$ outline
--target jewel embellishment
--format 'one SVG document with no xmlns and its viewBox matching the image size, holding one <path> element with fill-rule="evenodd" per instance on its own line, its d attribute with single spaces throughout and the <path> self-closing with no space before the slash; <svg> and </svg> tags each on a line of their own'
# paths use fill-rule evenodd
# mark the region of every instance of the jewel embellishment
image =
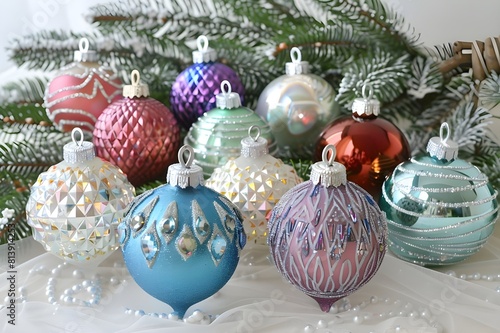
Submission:
<svg viewBox="0 0 500 333">
<path fill-rule="evenodd" d="M 210 234 L 211 229 L 209 224 L 201 208 L 196 200 L 192 200 L 192 212 L 194 227 L 195 234 L 201 245 L 207 239 Z"/>
<path fill-rule="evenodd" d="M 123 247 L 126 242 L 128 241 L 129 237 L 129 229 L 127 224 L 125 223 L 120 223 L 117 228 L 119 242 L 122 247 Z"/>
<path fill-rule="evenodd" d="M 161 221 L 158 224 L 160 229 L 160 233 L 164 238 L 167 244 L 169 244 L 178 228 L 178 212 L 177 203 L 174 201 L 169 204 L 166 210 Z"/>
<path fill-rule="evenodd" d="M 159 199 L 159 197 L 157 196 L 151 200 L 143 209 L 140 213 L 134 216 L 133 216 L 131 220 L 132 236 L 135 238 L 137 235 L 143 228 L 147 222 L 151 213 Z"/>
<path fill-rule="evenodd" d="M 180 235 L 176 241 L 176 248 L 179 253 L 182 257 L 185 260 L 189 259 L 196 250 L 197 248 L 197 244 L 196 239 L 193 235 L 190 229 L 185 224 Z"/>
<path fill-rule="evenodd" d="M 149 268 L 152 268 L 158 255 L 160 248 L 160 239 L 156 231 L 156 220 L 142 237 L 141 240 L 141 246 L 142 252 L 147 262 Z"/>
<path fill-rule="evenodd" d="M 226 248 L 228 242 L 221 232 L 217 226 L 215 226 L 214 231 L 210 240 L 207 245 L 215 265 L 218 266 L 218 265 L 222 259 L 225 252 Z"/>
</svg>

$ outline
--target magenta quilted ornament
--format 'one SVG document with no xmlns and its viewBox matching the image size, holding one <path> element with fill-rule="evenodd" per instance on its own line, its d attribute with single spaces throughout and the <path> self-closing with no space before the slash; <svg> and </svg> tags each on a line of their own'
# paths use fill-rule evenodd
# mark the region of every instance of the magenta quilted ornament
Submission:
<svg viewBox="0 0 500 333">
<path fill-rule="evenodd" d="M 164 178 L 169 165 L 175 162 L 180 144 L 180 129 L 175 118 L 168 108 L 157 100 L 149 97 L 149 90 L 147 85 L 139 83 L 140 78 L 138 70 L 133 70 L 132 75 L 132 85 L 125 86 L 123 90 L 123 98 L 109 105 L 97 120 L 93 134 L 93 141 L 98 156 L 107 160 L 119 167 L 127 176 L 130 182 L 135 186 L 139 186 L 149 181 Z"/>
</svg>

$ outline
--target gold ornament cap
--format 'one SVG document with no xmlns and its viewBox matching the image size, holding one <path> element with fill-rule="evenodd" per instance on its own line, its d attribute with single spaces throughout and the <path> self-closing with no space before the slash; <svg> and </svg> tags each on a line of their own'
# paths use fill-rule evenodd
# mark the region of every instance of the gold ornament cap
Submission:
<svg viewBox="0 0 500 333">
<path fill-rule="evenodd" d="M 84 137 L 83 132 L 79 126 L 73 129 L 71 134 L 72 138 L 72 142 L 65 144 L 63 148 L 63 157 L 66 162 L 73 164 L 81 163 L 95 159 L 95 151 L 93 143 L 88 141 L 84 141 Z M 76 138 L 76 133 L 80 134 L 80 138 L 78 141 Z"/>
<path fill-rule="evenodd" d="M 311 181 L 315 184 L 320 184 L 326 187 L 330 187 L 332 186 L 337 187 L 341 185 L 345 185 L 347 183 L 347 179 L 346 170 L 345 166 L 340 163 L 334 161 L 336 154 L 336 150 L 334 145 L 328 145 L 323 149 L 322 156 L 322 161 L 313 164 L 310 176 Z M 328 159 L 328 154 L 330 151 L 330 156 Z"/>
<path fill-rule="evenodd" d="M 369 116 L 373 115 L 378 116 L 380 112 L 380 103 L 377 99 L 373 98 L 373 90 L 370 84 L 364 84 L 362 88 L 362 98 L 356 98 L 353 102 L 352 109 L 352 113 L 361 116 L 365 115 Z"/>
<path fill-rule="evenodd" d="M 123 96 L 128 98 L 141 97 L 148 97 L 149 95 L 149 88 L 147 84 L 144 84 L 140 82 L 140 74 L 138 70 L 134 69 L 131 73 L 131 85 L 125 85 L 123 88 Z"/>
<path fill-rule="evenodd" d="M 287 62 L 285 65 L 285 69 L 286 75 L 291 75 L 308 74 L 309 72 L 309 63 L 306 61 L 302 61 L 301 56 L 301 52 L 299 48 L 295 47 L 293 47 L 290 52 L 290 55 L 292 62 Z"/>
<path fill-rule="evenodd" d="M 260 127 L 256 125 L 252 125 L 248 130 L 248 137 L 241 139 L 241 156 L 248 158 L 257 158 L 269 154 L 267 139 L 260 137 L 261 133 Z M 256 131 L 256 135 L 254 138 L 252 135 L 252 131 Z"/>
<path fill-rule="evenodd" d="M 201 167 L 193 163 L 194 157 L 194 151 L 192 147 L 188 145 L 184 145 L 179 149 L 178 153 L 178 157 L 179 163 L 173 164 L 169 166 L 167 173 L 167 183 L 173 186 L 178 186 L 184 189 L 190 186 L 192 187 L 196 187 L 199 185 L 204 185 L 203 171 Z M 187 160 L 184 159 L 184 154 L 187 150 L 188 156 Z"/>
<path fill-rule="evenodd" d="M 79 50 L 74 51 L 74 61 L 77 62 L 97 62 L 98 59 L 96 51 L 92 50 L 89 50 L 89 40 L 84 37 L 80 39 L 79 44 Z"/>
<path fill-rule="evenodd" d="M 222 109 L 230 109 L 237 108 L 241 106 L 241 99 L 239 94 L 235 92 L 232 92 L 232 88 L 230 82 L 226 80 L 221 82 L 221 93 L 216 96 L 216 107 Z"/>
<path fill-rule="evenodd" d="M 450 134 L 450 129 L 448 124 L 449 123 L 445 122 L 441 124 L 439 137 L 432 137 L 429 141 L 426 149 L 430 156 L 438 159 L 439 160 L 451 161 L 457 158 L 459 148 L 458 144 L 449 138 Z M 444 134 L 446 130 L 446 135 Z"/>
<path fill-rule="evenodd" d="M 197 48 L 199 49 L 192 52 L 193 63 L 204 63 L 213 62 L 217 60 L 217 54 L 215 50 L 211 48 L 209 48 L 209 44 L 208 39 L 205 35 L 202 35 L 197 38 Z"/>
</svg>

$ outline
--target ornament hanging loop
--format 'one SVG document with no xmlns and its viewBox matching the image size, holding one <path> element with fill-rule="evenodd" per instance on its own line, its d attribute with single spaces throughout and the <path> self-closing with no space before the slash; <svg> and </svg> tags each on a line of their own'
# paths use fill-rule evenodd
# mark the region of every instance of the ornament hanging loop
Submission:
<svg viewBox="0 0 500 333">
<path fill-rule="evenodd" d="M 447 145 L 447 142 L 449 138 L 450 134 L 450 130 L 449 126 L 447 122 L 445 122 L 441 124 L 440 131 L 440 138 L 443 145 Z M 446 134 L 445 136 L 445 132 L 446 130 Z"/>
<path fill-rule="evenodd" d="M 140 74 L 138 70 L 134 69 L 131 73 L 131 82 L 133 86 L 138 86 L 140 81 Z"/>
<path fill-rule="evenodd" d="M 232 92 L 232 88 L 230 82 L 226 80 L 223 80 L 221 83 L 221 92 L 224 94 L 230 94 Z"/>
<path fill-rule="evenodd" d="M 301 63 L 302 59 L 301 58 L 301 52 L 299 48 L 297 47 L 293 47 L 290 52 L 290 56 L 292 61 L 292 63 L 297 64 Z"/>
<path fill-rule="evenodd" d="M 332 166 L 336 156 L 336 149 L 334 145 L 328 144 L 330 145 L 325 146 L 322 153 L 322 161 L 328 164 L 328 166 Z M 328 159 L 328 154 L 330 151 L 330 156 Z"/>
<path fill-rule="evenodd" d="M 184 145 L 179 149 L 178 154 L 178 160 L 182 167 L 186 168 L 190 168 L 194 160 L 194 151 L 192 147 L 188 145 Z M 188 154 L 187 160 L 184 159 L 184 154 L 187 150 Z"/>
<path fill-rule="evenodd" d="M 85 37 L 84 37 L 80 39 L 79 44 L 79 51 L 82 52 L 88 52 L 89 48 L 89 40 Z"/>
<path fill-rule="evenodd" d="M 261 131 L 260 127 L 256 125 L 252 125 L 248 130 L 248 134 L 251 139 L 255 142 L 257 142 L 260 137 L 261 133 Z M 254 138 L 252 135 L 252 131 L 256 130 L 256 135 Z"/>
<path fill-rule="evenodd" d="M 82 147 L 84 140 L 84 135 L 82 129 L 78 127 L 73 128 L 71 135 L 72 139 L 72 140 L 78 147 Z M 77 132 L 80 136 L 80 138 L 78 141 L 76 138 L 76 134 Z"/>
<path fill-rule="evenodd" d="M 362 96 L 365 100 L 369 100 L 372 99 L 373 95 L 373 89 L 371 85 L 372 84 L 366 83 L 362 85 Z"/>
<path fill-rule="evenodd" d="M 199 51 L 206 52 L 208 49 L 209 44 L 208 39 L 205 35 L 200 35 L 197 39 L 197 47 Z"/>
</svg>

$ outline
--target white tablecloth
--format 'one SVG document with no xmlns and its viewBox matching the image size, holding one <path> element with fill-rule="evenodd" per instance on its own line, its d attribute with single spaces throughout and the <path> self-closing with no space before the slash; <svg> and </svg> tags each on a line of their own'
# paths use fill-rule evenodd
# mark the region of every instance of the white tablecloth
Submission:
<svg viewBox="0 0 500 333">
<path fill-rule="evenodd" d="M 209 325 L 178 321 L 148 315 L 142 316 L 134 314 L 136 310 L 142 310 L 146 313 L 170 313 L 173 309 L 144 292 L 132 279 L 124 267 L 120 249 L 95 269 L 85 269 L 85 277 L 73 275 L 76 267 L 68 264 L 60 269 L 55 292 L 57 298 L 66 289 L 98 273 L 103 281 L 103 292 L 100 304 L 92 307 L 85 307 L 62 302 L 58 305 L 49 304 L 46 292 L 46 285 L 52 269 L 63 262 L 54 256 L 45 252 L 39 244 L 30 238 L 16 243 L 16 279 L 17 297 L 21 287 L 26 302 L 16 303 L 15 326 L 8 323 L 8 311 L 3 300 L 7 298 L 10 285 L 7 272 L 0 274 L 0 303 L 5 305 L 0 311 L 0 332 L 191 332 L 416 332 L 500 332 L 500 235 L 500 231 L 499 227 L 481 251 L 461 264 L 435 269 L 419 267 L 402 261 L 390 255 L 386 256 L 380 270 L 369 283 L 333 308 L 329 314 L 321 312 L 315 301 L 295 289 L 285 281 L 266 257 L 268 250 L 265 246 L 244 250 L 238 268 L 228 284 L 215 295 L 189 309 L 186 316 L 190 316 L 197 308 L 214 319 Z M 4 244 L 0 249 L 0 271 L 5 272 L 7 268 L 7 249 Z M 74 298 L 88 299 L 89 295 L 79 293 Z M 478 273 L 482 276 L 478 281 L 469 277 Z M 460 279 L 460 274 L 466 274 L 469 279 Z M 486 276 L 492 276 L 494 281 L 487 281 Z M 450 273 L 451 269 L 459 277 L 453 277 Z M 116 278 L 113 283 L 109 282 L 112 276 Z"/>
</svg>

